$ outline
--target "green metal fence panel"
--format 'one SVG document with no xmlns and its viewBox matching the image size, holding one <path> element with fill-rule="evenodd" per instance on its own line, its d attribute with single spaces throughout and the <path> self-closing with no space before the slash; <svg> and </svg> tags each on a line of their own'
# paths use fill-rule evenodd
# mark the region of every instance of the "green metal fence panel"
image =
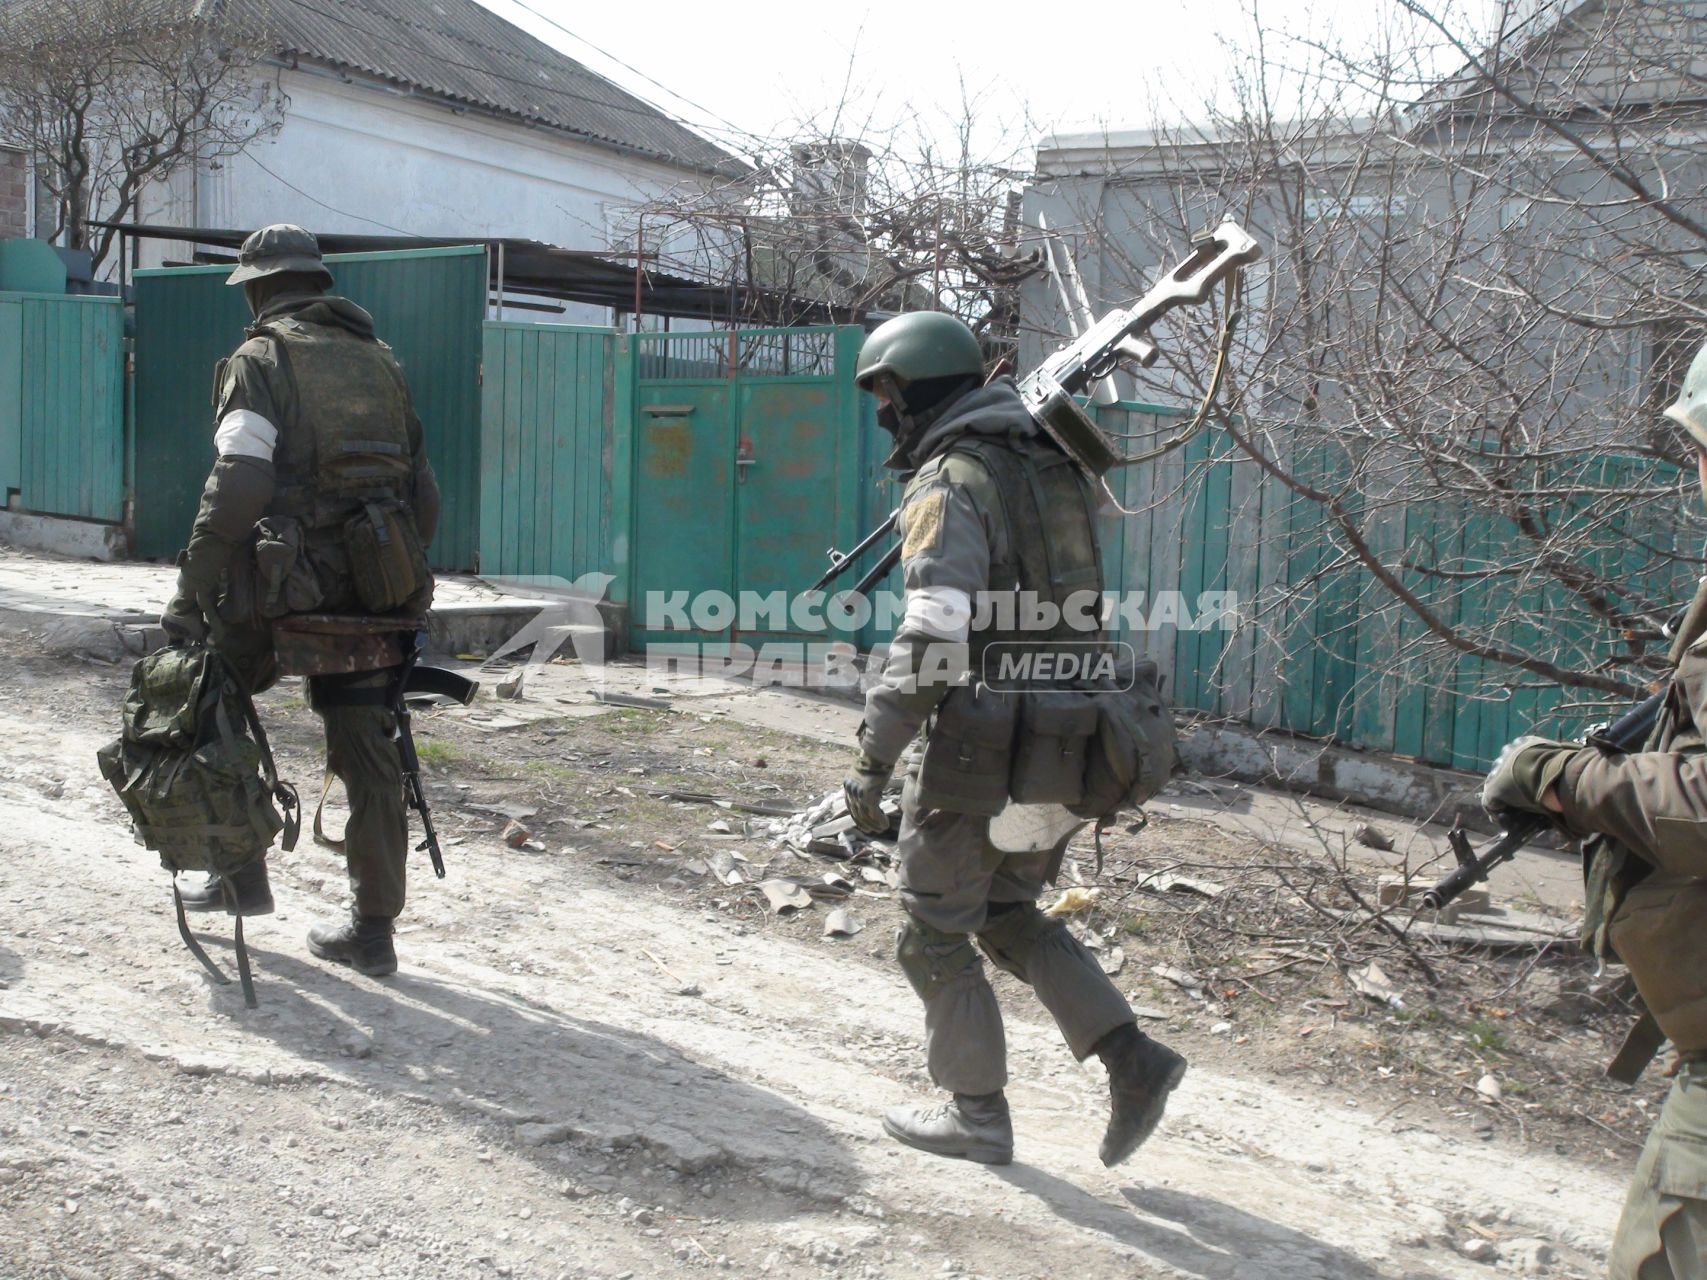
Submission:
<svg viewBox="0 0 1707 1280">
<path fill-rule="evenodd" d="M 0 295 L 0 485 L 21 509 L 46 514 L 115 522 L 123 519 L 125 443 L 123 309 L 119 298 L 18 294 Z"/>
<path fill-rule="evenodd" d="M 1131 514 L 1108 513 L 1103 530 L 1106 580 L 1126 610 L 1113 618 L 1115 633 L 1160 664 L 1176 707 L 1470 770 L 1485 768 L 1506 741 L 1526 731 L 1576 735 L 1608 709 L 1597 694 L 1543 687 L 1542 678 L 1450 644 L 1363 567 L 1319 504 L 1259 472 L 1216 432 L 1159 460 L 1108 474 L 1111 492 Z M 1621 645 L 1583 600 L 1550 575 L 1484 577 L 1477 572 L 1509 557 L 1526 536 L 1516 525 L 1459 502 L 1408 503 L 1351 492 L 1340 498 L 1367 541 L 1445 628 L 1484 638 L 1499 649 L 1558 656 L 1563 666 L 1584 671 L 1608 662 Z M 1605 492 L 1654 493 L 1678 482 L 1669 469 L 1646 460 L 1610 458 L 1579 464 L 1581 474 L 1536 476 L 1537 491 L 1557 492 L 1566 480 L 1580 484 L 1584 498 L 1551 501 L 1542 519 L 1581 537 L 1592 573 L 1663 616 L 1665 602 L 1686 599 L 1699 560 L 1664 504 L 1608 501 Z M 1093 410 L 1105 429 L 1124 433 L 1135 449 L 1177 428 L 1176 414 L 1153 406 L 1123 404 Z M 1356 468 L 1322 447 L 1292 442 L 1281 459 L 1289 470 L 1318 489 L 1336 490 Z M 1202 614 L 1216 591 L 1237 598 L 1236 625 L 1205 627 Z M 1163 605 L 1167 593 L 1179 593 L 1177 612 Z"/>
<path fill-rule="evenodd" d="M 22 458 L 23 421 L 23 302 L 0 293 L 0 508 L 21 495 L 23 467 Z"/>
<path fill-rule="evenodd" d="M 378 334 L 391 345 L 405 371 L 443 497 L 441 523 L 430 553 L 436 568 L 473 570 L 479 534 L 481 412 L 480 377 L 488 270 L 483 247 L 328 256 L 339 292 L 373 313 Z M 144 270 L 136 273 L 135 547 L 141 557 L 170 558 L 186 539 L 212 455 L 212 375 L 215 362 L 240 344 L 250 318 L 240 290 L 226 287 L 227 266 Z"/>
<path fill-rule="evenodd" d="M 588 572 L 611 572 L 611 433 L 616 332 L 608 329 L 504 322 L 486 324 L 483 368 L 479 563 L 483 574 L 554 575 L 572 581 Z"/>
</svg>

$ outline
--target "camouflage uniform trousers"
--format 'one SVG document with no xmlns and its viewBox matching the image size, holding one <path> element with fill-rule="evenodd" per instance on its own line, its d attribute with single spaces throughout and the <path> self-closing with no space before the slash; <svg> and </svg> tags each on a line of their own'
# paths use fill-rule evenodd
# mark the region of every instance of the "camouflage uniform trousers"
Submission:
<svg viewBox="0 0 1707 1280">
<path fill-rule="evenodd" d="M 1609 1280 L 1707 1280 L 1707 1060 L 1686 1063 L 1679 1071 L 1640 1156 L 1609 1258 Z"/>
<path fill-rule="evenodd" d="M 336 706 L 334 691 L 367 694 L 387 691 L 394 674 L 390 669 L 338 677 L 310 677 L 310 701 L 324 722 L 328 769 L 345 785 L 350 811 L 344 834 L 344 847 L 355 910 L 359 915 L 395 919 L 405 904 L 408 823 L 400 757 L 393 737 L 397 721 L 389 707 L 369 705 Z"/>
<path fill-rule="evenodd" d="M 401 913 L 405 900 L 408 824 L 400 758 L 392 736 L 397 725 L 393 712 L 382 706 L 326 706 L 322 695 L 332 687 L 356 691 L 367 697 L 387 690 L 393 671 L 381 670 L 352 676 L 314 677 L 308 680 L 309 701 L 323 720 L 328 768 L 345 786 L 351 810 L 344 837 L 344 851 L 357 914 L 395 919 Z M 212 642 L 241 675 L 252 692 L 262 691 L 277 681 L 277 668 L 269 630 L 226 623 L 216 617 L 211 620 Z"/>
<path fill-rule="evenodd" d="M 1035 904 L 1057 860 L 1057 848 L 1016 854 L 999 850 L 989 841 L 989 818 L 920 808 L 916 803 L 916 764 L 904 787 L 899 845 L 901 902 L 908 916 L 897 941 L 901 966 L 925 1006 L 928 1069 L 935 1084 L 950 1092 L 977 1095 L 1000 1091 L 1007 1082 L 1005 1037 L 999 1007 L 972 940 L 991 962 L 1029 984 L 1057 1024 L 1074 1056 L 1084 1061 L 1106 1033 L 1134 1021 L 1132 1009 L 1090 953 L 1059 921 L 1042 915 Z"/>
</svg>

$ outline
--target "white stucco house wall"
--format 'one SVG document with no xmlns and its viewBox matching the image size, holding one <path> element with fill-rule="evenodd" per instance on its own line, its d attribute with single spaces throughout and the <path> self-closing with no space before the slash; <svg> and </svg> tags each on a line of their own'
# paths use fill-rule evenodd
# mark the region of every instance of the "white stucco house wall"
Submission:
<svg viewBox="0 0 1707 1280">
<path fill-rule="evenodd" d="M 282 105 L 281 126 L 238 156 L 198 166 L 148 194 L 135 221 L 178 227 L 245 229 L 283 220 L 323 232 L 440 237 L 519 237 L 583 251 L 634 252 L 636 206 L 739 178 L 743 164 L 668 116 L 471 0 L 224 0 L 229 19 L 264 21 L 274 53 L 263 68 Z M 141 241 L 135 265 L 145 267 L 189 259 L 193 246 L 178 241 Z M 610 311 L 572 303 L 561 321 L 610 323 Z"/>
</svg>

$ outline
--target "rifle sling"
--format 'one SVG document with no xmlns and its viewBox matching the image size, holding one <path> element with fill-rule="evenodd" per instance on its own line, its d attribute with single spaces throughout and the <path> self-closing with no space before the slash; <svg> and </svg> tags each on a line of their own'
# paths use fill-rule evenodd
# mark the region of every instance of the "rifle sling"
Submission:
<svg viewBox="0 0 1707 1280">
<path fill-rule="evenodd" d="M 1651 1012 L 1645 1008 L 1640 1018 L 1630 1029 L 1619 1051 L 1603 1072 L 1606 1077 L 1622 1084 L 1633 1085 L 1656 1055 L 1667 1038 Z"/>
<path fill-rule="evenodd" d="M 253 1009 L 259 1006 L 253 984 L 250 962 L 244 936 L 243 917 L 240 908 L 235 914 L 234 946 L 238 965 L 240 983 L 246 1007 Z M 231 903 L 236 905 L 238 901 L 236 887 L 230 876 L 221 876 L 224 889 Z"/>
<path fill-rule="evenodd" d="M 316 843 L 341 853 L 347 848 L 345 838 L 331 838 L 325 834 L 323 826 L 324 807 L 335 777 L 329 767 L 324 775 L 322 792 L 316 810 L 312 826 L 312 834 Z"/>
<path fill-rule="evenodd" d="M 185 945 L 216 982 L 222 985 L 229 985 L 230 980 L 211 959 L 189 929 L 181 895 L 174 879 L 173 890 L 178 929 Z"/>
</svg>

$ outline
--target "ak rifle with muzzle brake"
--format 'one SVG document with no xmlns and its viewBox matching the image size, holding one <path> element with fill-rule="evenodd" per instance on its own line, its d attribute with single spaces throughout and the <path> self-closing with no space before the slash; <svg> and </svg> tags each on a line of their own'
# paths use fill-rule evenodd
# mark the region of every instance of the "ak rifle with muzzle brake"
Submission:
<svg viewBox="0 0 1707 1280">
<path fill-rule="evenodd" d="M 426 695 L 446 697 L 466 707 L 472 702 L 479 688 L 478 683 L 452 671 L 418 664 L 426 637 L 424 632 L 415 634 L 412 645 L 407 642 L 404 663 L 392 685 L 391 708 L 396 721 L 396 744 L 399 754 L 407 803 L 420 817 L 424 838 L 415 850 L 428 852 L 436 878 L 444 878 L 446 874 L 442 853 L 421 780 L 420 765 L 412 733 L 411 713 L 407 701 L 408 695 Z"/>
<path fill-rule="evenodd" d="M 1434 911 L 1442 908 L 1478 883 L 1487 880 L 1492 870 L 1515 857 L 1518 850 L 1553 824 L 1547 817 L 1533 814 L 1516 814 L 1508 820 L 1499 839 L 1480 856 L 1475 853 L 1462 826 L 1456 824 L 1447 837 L 1458 866 L 1423 894 L 1423 906 Z M 1585 744 L 1622 753 L 1640 749 L 1653 729 L 1664 701 L 1664 694 L 1654 694 L 1628 711 L 1612 724 L 1592 730 L 1585 738 Z"/>
<path fill-rule="evenodd" d="M 1229 219 L 1214 230 L 1195 238 L 1191 254 L 1129 308 L 1112 310 L 1019 382 L 1018 392 L 1035 422 L 1088 474 L 1100 483 L 1108 470 L 1150 459 L 1183 444 L 1201 428 L 1221 382 L 1234 325 L 1233 288 L 1239 271 L 1261 258 L 1261 246 L 1241 227 Z M 1203 303 L 1220 283 L 1227 285 L 1228 303 L 1215 369 L 1202 408 L 1190 426 L 1160 448 L 1132 458 L 1122 455 L 1074 399 L 1127 363 L 1149 368 L 1160 351 L 1146 336 L 1155 323 L 1176 307 Z M 896 526 L 897 511 L 846 555 L 831 550 L 831 567 L 809 590 L 823 590 Z M 861 595 L 874 588 L 899 563 L 901 547 L 892 545 L 854 589 Z"/>
</svg>

